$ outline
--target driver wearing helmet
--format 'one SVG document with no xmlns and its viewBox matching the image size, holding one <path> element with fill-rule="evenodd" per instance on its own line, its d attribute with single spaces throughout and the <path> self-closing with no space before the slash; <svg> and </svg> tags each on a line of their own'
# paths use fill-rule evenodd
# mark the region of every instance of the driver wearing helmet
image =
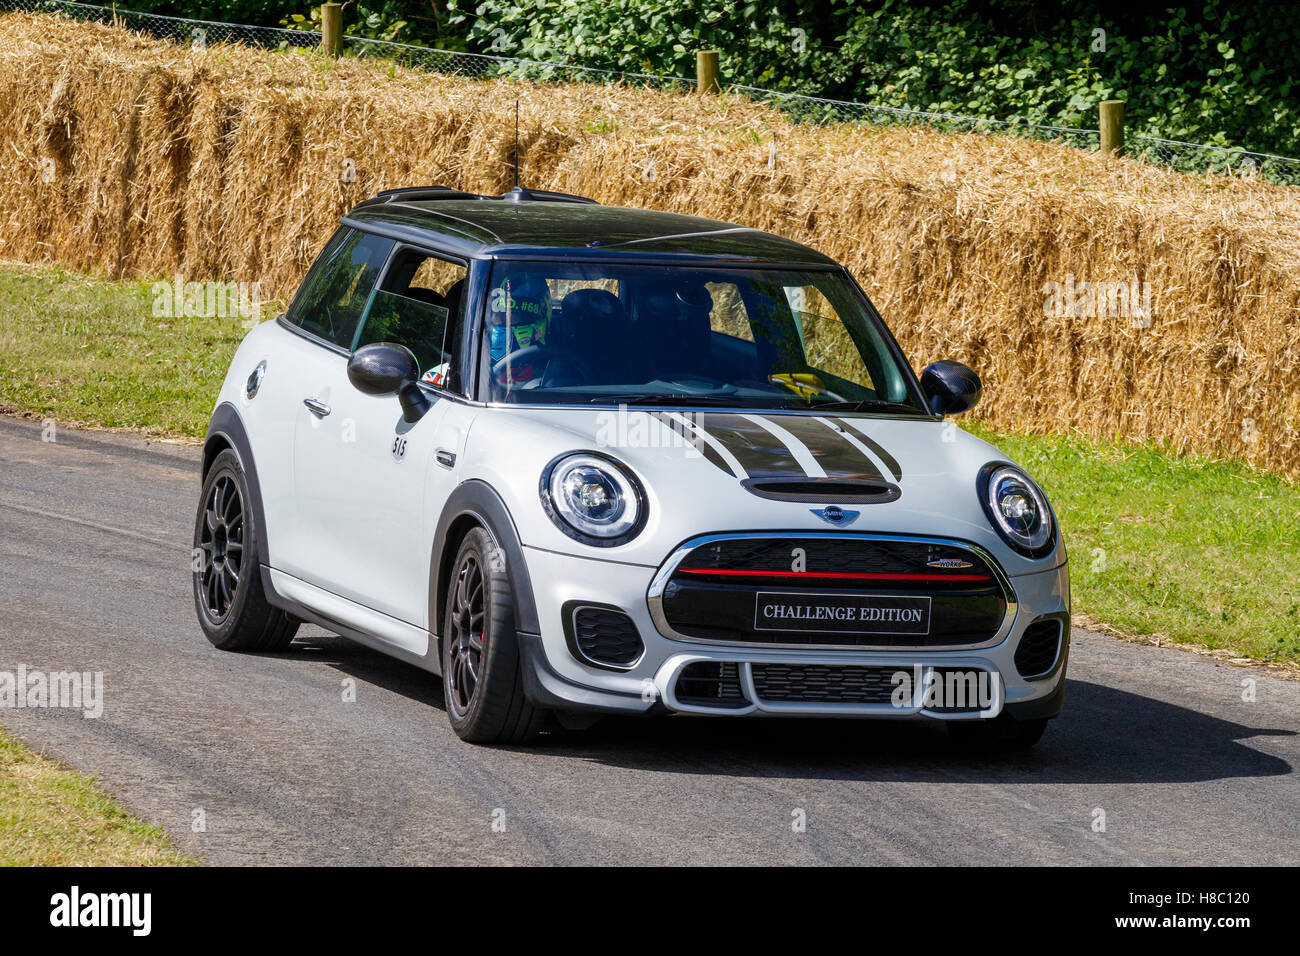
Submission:
<svg viewBox="0 0 1300 956">
<path fill-rule="evenodd" d="M 491 363 L 493 367 L 507 355 L 530 346 L 545 345 L 552 311 L 552 301 L 548 285 L 542 277 L 526 274 L 507 277 L 490 292 L 488 326 Z M 510 364 L 499 378 L 505 384 L 532 381 L 536 376 L 533 364 L 526 357 L 520 365 Z"/>
</svg>

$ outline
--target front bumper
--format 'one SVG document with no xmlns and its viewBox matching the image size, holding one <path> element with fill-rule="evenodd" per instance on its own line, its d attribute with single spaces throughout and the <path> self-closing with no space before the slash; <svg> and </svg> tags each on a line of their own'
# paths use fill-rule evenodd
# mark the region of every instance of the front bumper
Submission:
<svg viewBox="0 0 1300 956">
<path fill-rule="evenodd" d="M 1069 635 L 1068 565 L 1008 579 L 1015 596 L 1014 610 L 993 644 L 957 649 L 895 647 L 877 650 L 852 647 L 757 647 L 680 640 L 665 635 L 657 625 L 646 597 L 658 568 L 560 554 L 524 547 L 541 633 L 520 635 L 526 694 L 534 703 L 550 709 L 631 714 L 663 712 L 735 716 L 827 716 L 964 720 L 1008 714 L 1019 719 L 1056 716 L 1062 704 Z M 909 683 L 888 701 L 858 702 L 765 699 L 754 679 L 755 669 L 772 665 L 811 666 L 826 674 L 829 669 L 881 669 L 909 675 Z M 620 607 L 634 623 L 646 650 L 632 666 L 619 670 L 595 666 L 576 657 L 564 632 L 562 609 L 567 602 L 587 602 Z M 676 691 L 683 669 L 700 662 L 732 664 L 745 698 L 743 705 L 716 707 L 681 699 Z M 1058 661 L 1046 678 L 1025 679 L 1015 666 L 1016 651 L 1029 624 L 1054 615 L 1062 621 Z M 988 689 L 977 708 L 960 710 L 929 706 L 921 689 L 937 668 L 942 673 L 958 670 L 986 676 Z"/>
</svg>

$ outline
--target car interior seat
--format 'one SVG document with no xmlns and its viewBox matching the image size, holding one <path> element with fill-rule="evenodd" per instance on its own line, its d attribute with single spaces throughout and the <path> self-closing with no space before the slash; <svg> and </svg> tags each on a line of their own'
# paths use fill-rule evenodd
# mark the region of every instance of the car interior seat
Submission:
<svg viewBox="0 0 1300 956">
<path fill-rule="evenodd" d="M 554 367 L 547 370 L 547 384 L 569 379 L 576 375 L 595 376 L 593 384 L 624 381 L 629 349 L 627 314 L 622 303 L 612 292 L 601 289 L 579 289 L 565 296 L 552 320 L 546 343 L 563 353 L 568 353 L 576 362 L 566 361 L 563 354 L 551 363 Z"/>
</svg>

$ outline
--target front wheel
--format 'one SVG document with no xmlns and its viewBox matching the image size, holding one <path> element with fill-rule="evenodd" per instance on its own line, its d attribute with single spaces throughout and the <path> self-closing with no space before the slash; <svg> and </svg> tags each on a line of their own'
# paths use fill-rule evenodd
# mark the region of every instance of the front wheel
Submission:
<svg viewBox="0 0 1300 956">
<path fill-rule="evenodd" d="M 295 617 L 269 603 L 262 585 L 257 553 L 260 532 L 250 508 L 248 486 L 237 455 L 228 448 L 216 456 L 205 478 L 194 530 L 193 587 L 198 620 L 209 641 L 219 649 L 235 651 L 280 651 L 290 644 L 299 624 Z"/>
<path fill-rule="evenodd" d="M 525 699 L 509 575 L 490 536 L 483 528 L 475 528 L 466 535 L 456 555 L 446 597 L 441 656 L 446 710 L 454 732 L 465 741 L 475 743 L 526 743 L 538 736 L 545 713 Z"/>
</svg>

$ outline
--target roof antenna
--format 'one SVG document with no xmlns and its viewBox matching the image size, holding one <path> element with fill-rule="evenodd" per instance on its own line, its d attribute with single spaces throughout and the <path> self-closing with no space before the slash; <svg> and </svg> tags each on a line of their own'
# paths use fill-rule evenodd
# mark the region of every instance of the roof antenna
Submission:
<svg viewBox="0 0 1300 956">
<path fill-rule="evenodd" d="M 517 97 L 515 105 L 514 148 L 514 187 L 517 191 L 519 187 L 519 163 L 518 140 L 519 102 Z"/>
</svg>

